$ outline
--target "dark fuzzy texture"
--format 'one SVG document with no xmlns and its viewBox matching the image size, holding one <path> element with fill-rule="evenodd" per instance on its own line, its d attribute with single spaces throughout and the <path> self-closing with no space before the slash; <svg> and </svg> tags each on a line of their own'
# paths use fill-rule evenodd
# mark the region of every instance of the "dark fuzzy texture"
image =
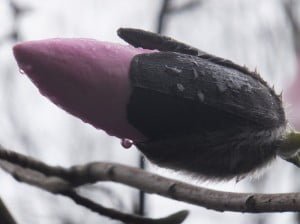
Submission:
<svg viewBox="0 0 300 224">
<path fill-rule="evenodd" d="M 137 146 L 149 160 L 158 165 L 197 176 L 201 179 L 220 180 L 227 180 L 236 177 L 241 177 L 254 172 L 267 164 L 276 157 L 276 151 L 280 145 L 280 130 L 278 133 L 264 132 L 257 133 L 252 130 L 237 129 L 230 132 L 207 132 L 204 134 L 196 134 L 142 143 L 138 143 Z M 270 139 L 270 136 L 275 137 Z"/>
<path fill-rule="evenodd" d="M 137 147 L 152 161 L 158 165 L 178 170 L 186 171 L 215 179 L 226 179 L 245 174 L 261 167 L 275 157 L 285 129 L 285 115 L 280 100 L 266 84 L 256 77 L 233 68 L 224 66 L 207 59 L 178 53 L 161 52 L 135 56 L 132 61 L 130 75 L 133 90 L 128 107 L 128 119 L 131 124 L 151 140 L 146 143 L 138 143 Z"/>
<path fill-rule="evenodd" d="M 149 138 L 149 141 L 136 144 L 146 157 L 158 165 L 193 174 L 208 179 L 227 179 L 246 175 L 264 166 L 274 158 L 282 142 L 286 127 L 286 121 L 281 99 L 258 74 L 225 59 L 211 55 L 173 39 L 145 31 L 132 29 L 121 29 L 118 34 L 127 41 L 137 47 L 156 49 L 164 52 L 138 55 L 132 60 L 130 73 L 132 92 L 127 109 L 129 122 L 142 133 Z"/>
</svg>

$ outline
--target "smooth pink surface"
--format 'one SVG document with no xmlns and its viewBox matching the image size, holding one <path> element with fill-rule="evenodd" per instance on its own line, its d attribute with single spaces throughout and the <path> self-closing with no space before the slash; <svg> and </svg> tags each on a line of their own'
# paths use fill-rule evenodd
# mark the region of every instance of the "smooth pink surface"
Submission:
<svg viewBox="0 0 300 224">
<path fill-rule="evenodd" d="M 65 110 L 98 128 L 107 132 L 108 134 L 122 138 L 127 138 L 137 141 L 147 140 L 141 133 L 128 123 L 126 115 L 126 106 L 129 100 L 130 93 L 129 72 L 130 63 L 133 57 L 138 54 L 151 52 L 149 50 L 139 49 L 131 47 L 88 39 L 47 39 L 49 40 L 32 41 L 21 43 L 14 46 L 13 51 L 19 67 L 23 70 L 36 85 L 39 89 L 41 93 Z"/>
<path fill-rule="evenodd" d="M 300 57 L 298 60 L 298 69 L 296 77 L 291 86 L 287 87 L 284 91 L 284 100 L 287 105 L 288 105 L 288 109 L 287 114 L 289 122 L 293 128 L 294 128 L 298 131 L 300 131 Z"/>
</svg>

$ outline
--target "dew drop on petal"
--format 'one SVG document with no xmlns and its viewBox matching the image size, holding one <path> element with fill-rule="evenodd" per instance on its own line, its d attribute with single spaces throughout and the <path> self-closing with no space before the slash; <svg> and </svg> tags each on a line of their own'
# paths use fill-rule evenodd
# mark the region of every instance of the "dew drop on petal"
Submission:
<svg viewBox="0 0 300 224">
<path fill-rule="evenodd" d="M 20 75 L 21 73 L 22 75 L 25 74 L 31 73 L 33 70 L 32 66 L 30 65 L 22 65 L 22 68 L 19 68 Z"/>
<path fill-rule="evenodd" d="M 21 74 L 25 74 L 24 70 L 20 69 L 19 70 L 20 75 Z"/>
<path fill-rule="evenodd" d="M 133 145 L 133 141 L 129 139 L 125 138 L 121 140 L 121 144 L 123 148 L 127 149 L 131 147 Z"/>
</svg>

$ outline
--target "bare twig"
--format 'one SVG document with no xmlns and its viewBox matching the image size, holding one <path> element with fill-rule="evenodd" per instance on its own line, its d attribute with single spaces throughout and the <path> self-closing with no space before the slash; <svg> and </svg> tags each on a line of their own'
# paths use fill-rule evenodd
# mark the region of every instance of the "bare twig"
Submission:
<svg viewBox="0 0 300 224">
<path fill-rule="evenodd" d="M 155 28 L 155 33 L 162 34 L 166 27 L 166 19 L 168 15 L 168 14 L 181 12 L 186 11 L 193 8 L 201 2 L 198 0 L 192 0 L 178 7 L 176 7 L 171 4 L 173 0 L 164 0 L 162 3 L 158 16 L 156 30 Z M 140 190 L 139 195 L 139 207 L 137 213 L 137 214 L 142 215 L 146 214 L 145 213 L 145 206 L 146 196 L 144 192 Z M 145 164 L 143 156 L 140 156 L 139 164 L 139 168 L 144 169 L 145 169 Z M 166 43 L 170 43 L 172 40 L 168 39 L 167 41 L 166 39 Z"/>
<path fill-rule="evenodd" d="M 109 198 L 113 206 L 116 207 L 121 210 L 124 209 L 125 209 L 125 204 L 124 204 L 122 199 L 119 194 L 109 187 L 108 186 L 90 185 L 86 185 L 85 184 L 84 189 L 79 189 L 80 194 L 82 192 L 84 192 L 89 194 L 92 192 L 96 193 L 102 196 Z"/>
<path fill-rule="evenodd" d="M 199 0 L 192 0 L 180 6 L 176 7 L 171 4 L 173 2 L 170 0 L 164 0 L 162 3 L 162 4 L 158 17 L 157 23 L 157 27 L 156 32 L 160 34 L 163 33 L 163 32 L 165 28 L 166 18 L 168 15 L 182 12 L 193 9 L 194 8 L 199 5 L 200 5 L 201 1 Z"/>
<path fill-rule="evenodd" d="M 169 7 L 169 13 L 171 14 L 176 13 L 176 14 L 178 13 L 185 12 L 189 10 L 193 9 L 200 5 L 203 2 L 200 0 L 192 0 L 178 7 L 172 6 Z"/>
<path fill-rule="evenodd" d="M 158 33 L 162 33 L 163 31 L 165 20 L 165 18 L 169 12 L 169 9 L 171 0 L 164 0 L 162 4 L 162 5 L 158 18 L 157 27 L 156 32 Z"/>
<path fill-rule="evenodd" d="M 7 152 L 4 148 L 0 148 L 0 158 L 9 162 L 23 166 L 25 164 L 26 169 L 34 169 L 42 172 L 42 170 L 46 171 L 48 176 L 54 175 L 59 178 L 69 181 L 69 184 L 76 186 L 94 183 L 98 181 L 111 181 L 121 183 L 144 191 L 149 193 L 153 193 L 177 200 L 182 201 L 219 211 L 229 211 L 255 213 L 270 212 L 285 212 L 300 211 L 300 193 L 268 194 L 237 193 L 218 191 L 207 189 L 164 177 L 135 168 L 119 164 L 114 163 L 96 162 L 78 166 L 74 166 L 68 169 L 60 167 L 55 167 L 49 166 L 43 163 L 25 156 L 12 152 Z"/>
<path fill-rule="evenodd" d="M 299 42 L 300 34 L 300 23 L 296 17 L 296 4 L 300 4 L 295 0 L 286 0 L 284 1 L 283 2 L 283 7 L 285 10 L 287 17 L 288 18 L 293 32 L 293 36 L 295 49 L 297 54 L 300 54 L 300 40 Z"/>
<path fill-rule="evenodd" d="M 31 11 L 31 9 L 23 7 L 20 7 L 15 1 L 11 0 L 8 1 L 8 2 L 12 12 L 12 28 L 11 32 L 4 36 L 0 41 L 0 43 L 7 40 L 18 41 L 20 40 L 19 25 L 20 18 L 26 13 L 30 11 Z"/>
<path fill-rule="evenodd" d="M 186 217 L 188 213 L 187 211 L 181 211 L 164 218 L 158 219 L 145 218 L 140 216 L 126 214 L 112 209 L 106 208 L 100 205 L 95 203 L 90 200 L 79 195 L 74 191 L 71 191 L 63 193 L 63 195 L 67 196 L 73 200 L 75 202 L 80 205 L 82 205 L 101 215 L 104 215 L 111 218 L 120 220 L 126 223 L 130 223 L 132 224 L 136 223 L 143 224 L 178 224 L 183 222 Z"/>
<path fill-rule="evenodd" d="M 74 186 L 62 177 L 72 180 L 74 172 L 80 171 L 82 167 L 77 167 L 73 170 L 64 169 L 59 167 L 52 167 L 37 161 L 31 158 L 23 156 L 17 153 L 10 152 L 6 152 L 1 149 L 0 154 L 7 159 L 7 161 L 0 159 L 0 167 L 4 170 L 9 173 L 17 180 L 31 185 L 47 191 L 51 193 L 66 196 L 71 199 L 76 203 L 89 209 L 99 214 L 110 218 L 119 220 L 125 223 L 140 224 L 179 224 L 183 222 L 188 215 L 188 211 L 180 211 L 164 218 L 156 219 L 147 218 L 140 216 L 123 213 L 119 211 L 105 207 L 86 198 L 79 195 L 73 188 Z M 47 174 L 41 172 L 41 170 L 45 171 Z M 60 174 L 56 176 L 51 176 L 54 174 Z M 12 163 L 13 159 L 17 163 Z M 85 174 L 81 173 L 80 176 Z"/>
<path fill-rule="evenodd" d="M 4 203 L 1 199 L 0 197 L 0 217 L 1 223 L 10 224 L 17 224 L 13 217 L 7 208 Z"/>
<path fill-rule="evenodd" d="M 164 0 L 162 3 L 162 5 L 160 11 L 158 15 L 158 18 L 156 30 L 157 33 L 161 34 L 162 32 L 165 28 L 165 19 L 168 13 L 171 0 Z M 145 192 L 140 190 L 139 193 L 139 198 L 137 214 L 141 215 L 145 215 L 145 211 L 146 197 Z M 145 166 L 146 166 L 145 162 L 144 157 L 142 154 L 139 159 L 139 168 L 143 170 L 145 170 Z"/>
</svg>

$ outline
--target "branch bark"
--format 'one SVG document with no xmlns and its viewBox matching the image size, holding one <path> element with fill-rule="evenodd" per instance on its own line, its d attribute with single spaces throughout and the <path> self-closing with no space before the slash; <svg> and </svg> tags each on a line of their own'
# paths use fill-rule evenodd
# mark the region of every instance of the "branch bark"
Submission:
<svg viewBox="0 0 300 224">
<path fill-rule="evenodd" d="M 179 181 L 164 177 L 148 172 L 136 168 L 114 163 L 96 162 L 83 165 L 74 166 L 70 168 L 66 168 L 50 166 L 34 159 L 5 149 L 0 146 L 0 158 L 7 161 L 18 165 L 26 169 L 32 169 L 42 173 L 49 178 L 59 178 L 67 182 L 74 187 L 86 184 L 92 184 L 101 181 L 111 181 L 124 184 L 144 191 L 150 193 L 154 193 L 166 197 L 211 209 L 218 211 L 228 211 L 254 213 L 271 212 L 300 212 L 300 193 L 263 194 L 245 193 L 238 193 L 218 191 L 196 186 Z M 30 181 L 24 180 L 28 183 Z"/>
<path fill-rule="evenodd" d="M 136 215 L 127 214 L 111 208 L 107 208 L 89 199 L 82 196 L 77 193 L 75 187 L 91 182 L 88 177 L 84 177 L 89 171 L 81 168 L 81 166 L 77 166 L 67 169 L 60 167 L 49 166 L 32 158 L 21 155 L 21 154 L 6 150 L 0 146 L 0 167 L 14 177 L 17 181 L 29 184 L 54 194 L 57 194 L 65 196 L 69 198 L 79 205 L 85 207 L 98 214 L 130 224 L 179 224 L 183 222 L 188 215 L 188 211 L 185 210 L 177 212 L 166 217 L 157 219 L 148 218 Z M 16 224 L 12 222 L 4 222 L 8 224 Z M 79 174 L 79 179 L 77 180 L 77 174 Z"/>
<path fill-rule="evenodd" d="M 5 205 L 1 198 L 0 199 L 0 217 L 1 223 L 10 224 L 17 224 L 17 223 Z"/>
</svg>

